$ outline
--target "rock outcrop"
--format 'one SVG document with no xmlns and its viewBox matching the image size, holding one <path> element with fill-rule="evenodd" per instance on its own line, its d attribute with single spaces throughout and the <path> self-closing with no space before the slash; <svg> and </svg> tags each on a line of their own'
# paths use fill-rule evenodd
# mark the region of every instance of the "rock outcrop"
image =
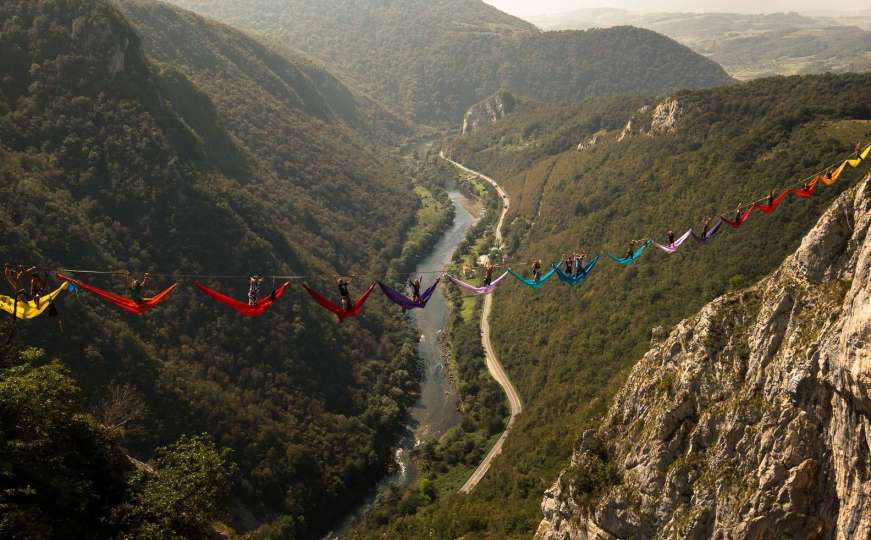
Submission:
<svg viewBox="0 0 871 540">
<path fill-rule="evenodd" d="M 462 134 L 472 133 L 484 127 L 494 124 L 515 110 L 516 103 L 515 99 L 509 92 L 502 91 L 478 103 L 470 108 L 465 114 L 464 118 Z"/>
<path fill-rule="evenodd" d="M 871 261 L 871 180 L 867 179 L 838 198 L 800 245 L 776 272 L 749 289 L 724 295 L 675 327 L 667 337 L 661 330 L 653 337 L 651 349 L 635 367 L 599 429 L 585 433 L 568 469 L 546 494 L 542 506 L 545 517 L 536 536 L 543 540 L 635 538 L 829 538 L 846 539 L 871 538 Z"/>
</svg>

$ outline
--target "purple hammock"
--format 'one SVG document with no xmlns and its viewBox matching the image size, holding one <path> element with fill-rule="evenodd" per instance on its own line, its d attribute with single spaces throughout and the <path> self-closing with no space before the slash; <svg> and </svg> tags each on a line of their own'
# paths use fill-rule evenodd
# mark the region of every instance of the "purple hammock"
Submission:
<svg viewBox="0 0 871 540">
<path fill-rule="evenodd" d="M 700 243 L 706 243 L 719 233 L 721 229 L 724 222 L 721 218 L 716 224 L 707 231 L 704 235 L 700 236 L 692 232 L 692 236 Z"/>
<path fill-rule="evenodd" d="M 493 281 L 489 286 L 477 287 L 462 281 L 448 274 L 448 277 L 454 284 L 463 289 L 478 295 L 484 295 L 491 294 L 510 273 L 506 272 Z"/>
<path fill-rule="evenodd" d="M 655 246 L 665 252 L 671 254 L 675 253 L 686 240 L 693 234 L 693 230 L 689 230 L 682 236 L 676 240 L 671 244 L 664 245 L 657 242 L 653 242 Z"/>
<path fill-rule="evenodd" d="M 441 279 L 439 276 L 431 286 L 422 293 L 420 301 L 415 301 L 396 290 L 381 282 L 378 283 L 385 296 L 391 301 L 401 307 L 403 312 L 413 309 L 421 309 L 425 308 L 436 289 Z"/>
</svg>

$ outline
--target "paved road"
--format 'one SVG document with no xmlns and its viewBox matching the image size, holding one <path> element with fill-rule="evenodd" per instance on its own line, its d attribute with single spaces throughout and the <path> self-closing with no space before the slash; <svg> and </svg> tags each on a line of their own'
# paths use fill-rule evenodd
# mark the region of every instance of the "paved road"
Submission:
<svg viewBox="0 0 871 540">
<path fill-rule="evenodd" d="M 487 473 L 494 459 L 501 453 L 503 445 L 509 434 L 515 422 L 516 417 L 522 412 L 522 402 L 513 384 L 504 370 L 495 353 L 491 341 L 491 334 L 489 320 L 493 305 L 493 295 L 485 296 L 481 324 L 482 345 L 485 351 L 487 368 L 491 375 L 503 389 L 510 403 L 511 415 L 506 429 L 461 489 L 459 493 L 470 493 Z M 494 180 L 477 171 L 472 170 L 448 158 L 442 151 L 440 157 L 458 168 L 479 178 L 491 184 L 503 201 L 503 208 L 496 226 L 495 235 L 497 245 L 501 246 L 503 241 L 502 229 L 506 215 L 510 206 L 510 200 L 500 185 Z"/>
</svg>

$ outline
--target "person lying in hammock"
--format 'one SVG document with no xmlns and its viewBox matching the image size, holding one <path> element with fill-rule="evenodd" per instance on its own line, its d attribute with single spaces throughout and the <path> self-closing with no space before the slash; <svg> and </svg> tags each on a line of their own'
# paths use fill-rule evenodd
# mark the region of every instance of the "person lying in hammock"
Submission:
<svg viewBox="0 0 871 540">
<path fill-rule="evenodd" d="M 542 262 L 540 259 L 533 262 L 532 268 L 532 272 L 533 280 L 537 282 L 539 281 L 542 275 Z"/>
<path fill-rule="evenodd" d="M 349 286 L 353 280 L 349 277 L 337 277 L 336 281 L 340 296 L 343 309 L 346 311 L 350 311 L 353 304 L 349 290 Z"/>
<path fill-rule="evenodd" d="M 260 287 L 262 283 L 263 278 L 259 276 L 250 276 L 249 281 L 248 302 L 249 306 L 255 306 L 260 296 Z"/>
<path fill-rule="evenodd" d="M 127 275 L 128 297 L 136 303 L 143 303 L 143 297 L 142 293 L 150 278 L 150 275 L 146 272 L 141 280 L 137 280 L 133 274 L 128 271 Z"/>
<path fill-rule="evenodd" d="M 410 288 L 412 292 L 412 298 L 415 303 L 422 303 L 420 287 L 421 288 L 422 277 L 418 276 L 417 279 L 410 279 L 408 283 Z"/>
<path fill-rule="evenodd" d="M 35 303 L 37 310 L 40 306 L 40 299 L 45 288 L 45 280 L 40 276 L 38 272 L 34 272 L 31 274 L 30 289 L 30 297 Z"/>
<path fill-rule="evenodd" d="M 574 264 L 575 266 L 575 274 L 578 276 L 582 274 L 584 270 L 584 263 L 587 255 L 585 251 L 579 251 L 575 256 Z"/>
</svg>

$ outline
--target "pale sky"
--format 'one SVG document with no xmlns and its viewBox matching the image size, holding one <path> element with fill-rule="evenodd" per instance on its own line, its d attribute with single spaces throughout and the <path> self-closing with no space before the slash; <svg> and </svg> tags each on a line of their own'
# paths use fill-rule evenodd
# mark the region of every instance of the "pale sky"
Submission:
<svg viewBox="0 0 871 540">
<path fill-rule="evenodd" d="M 576 9 L 607 7 L 621 8 L 636 11 L 685 11 L 706 12 L 710 11 L 752 13 L 799 11 L 824 11 L 835 10 L 854 11 L 863 5 L 862 1 L 848 0 L 483 0 L 506 12 L 519 16 L 537 15 L 564 12 Z"/>
</svg>

